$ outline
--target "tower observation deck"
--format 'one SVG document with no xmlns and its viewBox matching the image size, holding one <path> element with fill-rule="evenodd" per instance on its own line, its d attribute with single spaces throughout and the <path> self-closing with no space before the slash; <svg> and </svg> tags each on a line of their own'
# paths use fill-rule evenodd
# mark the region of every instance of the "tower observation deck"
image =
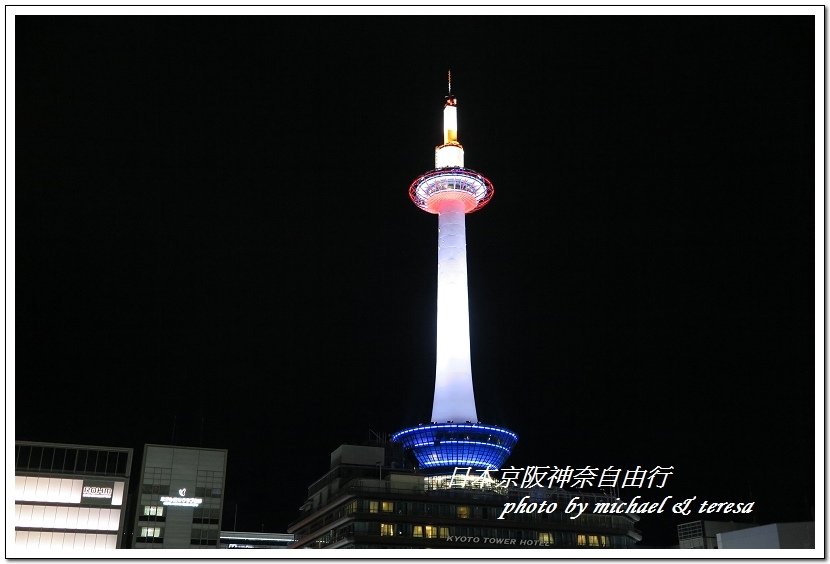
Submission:
<svg viewBox="0 0 830 564">
<path fill-rule="evenodd" d="M 431 424 L 423 424 L 397 432 L 392 438 L 412 452 L 422 468 L 440 470 L 458 466 L 485 469 L 498 469 L 509 455 L 519 437 L 508 429 L 480 423 L 476 412 L 471 366 L 465 225 L 465 215 L 480 209 L 490 201 L 494 193 L 493 184 L 486 177 L 464 166 L 464 149 L 458 140 L 457 99 L 452 93 L 448 73 L 448 91 L 443 108 L 444 142 L 435 148 L 435 169 L 416 178 L 409 187 L 409 197 L 422 210 L 438 215 L 437 336 L 435 386 Z"/>
</svg>

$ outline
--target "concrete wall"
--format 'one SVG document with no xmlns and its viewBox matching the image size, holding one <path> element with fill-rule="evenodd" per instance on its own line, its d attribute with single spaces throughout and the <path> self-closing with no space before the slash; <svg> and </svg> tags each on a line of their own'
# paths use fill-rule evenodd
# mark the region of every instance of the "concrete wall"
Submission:
<svg viewBox="0 0 830 564">
<path fill-rule="evenodd" d="M 800 522 L 798 523 L 782 523 L 778 525 L 779 535 L 779 541 L 782 548 L 805 548 L 810 549 L 815 548 L 815 522 Z"/>
<path fill-rule="evenodd" d="M 384 448 L 354 445 L 347 445 L 343 444 L 331 453 L 331 468 L 341 464 L 365 465 L 370 466 L 384 463 L 384 457 L 385 453 Z"/>
<path fill-rule="evenodd" d="M 799 523 L 777 523 L 717 534 L 718 548 L 727 549 L 776 549 L 815 548 L 815 524 L 811 522 L 803 522 Z"/>
</svg>

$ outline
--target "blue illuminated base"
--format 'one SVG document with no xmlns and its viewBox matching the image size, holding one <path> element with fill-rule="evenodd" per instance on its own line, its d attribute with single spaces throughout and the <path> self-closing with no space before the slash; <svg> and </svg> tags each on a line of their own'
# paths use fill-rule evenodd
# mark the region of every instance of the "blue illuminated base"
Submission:
<svg viewBox="0 0 830 564">
<path fill-rule="evenodd" d="M 448 423 L 424 425 L 403 430 L 392 436 L 392 442 L 401 442 L 405 449 L 411 450 L 423 469 L 432 469 L 458 467 L 466 467 L 495 470 L 500 468 L 511 452 L 519 437 L 513 432 L 503 428 L 478 424 L 456 424 Z"/>
</svg>

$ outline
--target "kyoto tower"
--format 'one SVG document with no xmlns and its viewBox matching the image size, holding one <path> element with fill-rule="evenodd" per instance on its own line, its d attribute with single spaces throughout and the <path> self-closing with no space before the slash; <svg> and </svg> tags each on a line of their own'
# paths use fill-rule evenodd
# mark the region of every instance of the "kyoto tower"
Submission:
<svg viewBox="0 0 830 564">
<path fill-rule="evenodd" d="M 460 467 L 494 470 L 500 468 L 519 438 L 510 430 L 480 423 L 476 411 L 471 368 L 465 226 L 465 215 L 481 209 L 490 201 L 494 192 L 493 185 L 486 177 L 464 166 L 464 150 L 458 139 L 457 100 L 451 91 L 451 76 L 448 72 L 448 90 L 443 109 L 443 143 L 435 148 L 435 168 L 415 179 L 409 187 L 409 197 L 422 210 L 438 215 L 437 337 L 435 387 L 431 423 L 403 430 L 393 435 L 392 439 L 411 451 L 423 469 L 438 470 Z"/>
</svg>

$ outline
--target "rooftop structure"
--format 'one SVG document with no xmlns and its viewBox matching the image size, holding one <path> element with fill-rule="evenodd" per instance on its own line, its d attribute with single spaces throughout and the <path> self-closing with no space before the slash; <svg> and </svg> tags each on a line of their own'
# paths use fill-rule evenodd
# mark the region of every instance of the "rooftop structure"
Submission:
<svg viewBox="0 0 830 564">
<path fill-rule="evenodd" d="M 290 543 L 294 541 L 294 536 L 287 533 L 253 532 L 221 531 L 220 534 L 219 548 L 226 549 L 286 549 Z"/>
<path fill-rule="evenodd" d="M 717 535 L 723 532 L 733 531 L 752 526 L 747 523 L 738 523 L 731 521 L 721 521 L 697 520 L 685 523 L 681 523 L 677 527 L 678 539 L 680 549 L 718 549 Z"/>
</svg>

